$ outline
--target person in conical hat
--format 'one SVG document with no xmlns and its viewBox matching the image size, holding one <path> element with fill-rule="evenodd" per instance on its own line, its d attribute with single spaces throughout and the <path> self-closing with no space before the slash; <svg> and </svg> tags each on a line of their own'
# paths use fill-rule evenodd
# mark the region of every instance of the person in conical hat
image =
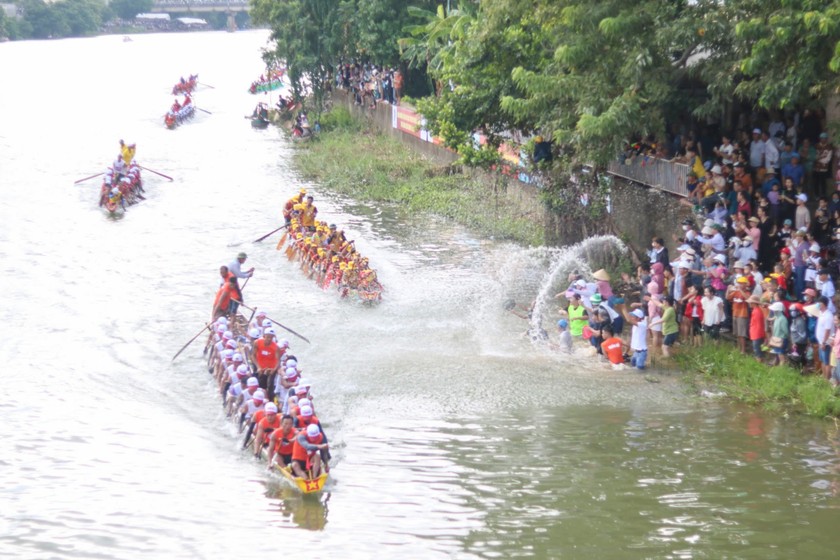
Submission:
<svg viewBox="0 0 840 560">
<path fill-rule="evenodd" d="M 600 269 L 594 273 L 593 276 L 596 280 L 605 281 L 610 281 L 610 277 L 607 272 L 603 269 Z"/>
<path fill-rule="evenodd" d="M 604 269 L 600 269 L 593 274 L 596 281 L 597 291 L 605 301 L 610 301 L 614 296 L 613 292 L 609 283 L 610 277 Z"/>
</svg>

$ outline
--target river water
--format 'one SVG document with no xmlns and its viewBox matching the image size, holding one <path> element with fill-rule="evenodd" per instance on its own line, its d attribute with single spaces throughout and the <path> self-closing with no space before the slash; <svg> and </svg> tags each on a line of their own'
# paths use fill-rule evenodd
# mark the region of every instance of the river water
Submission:
<svg viewBox="0 0 840 560">
<path fill-rule="evenodd" d="M 691 395 L 672 374 L 609 372 L 585 356 L 562 357 L 523 338 L 526 322 L 502 310 L 507 297 L 526 303 L 537 294 L 553 294 L 562 266 L 574 266 L 574 251 L 527 249 L 480 238 L 447 222 L 343 198 L 300 179 L 290 162 L 295 148 L 276 129 L 252 130 L 244 118 L 256 101 L 245 89 L 262 70 L 259 54 L 267 32 L 136 35 L 130 43 L 119 37 L 0 44 L 0 261 L 3 267 L 0 350 L 5 388 L 0 397 L 0 558 L 224 558 L 294 553 L 314 558 L 825 558 L 837 555 L 836 525 L 840 517 L 840 438 L 833 422 L 776 416 Z M 246 301 L 312 340 L 310 345 L 291 337 L 334 447 L 333 479 L 321 498 L 303 499 L 238 449 L 239 436 L 224 417 L 197 342 L 173 363 L 170 358 L 207 320 L 220 266 L 244 249 L 257 272 L 245 289 Z M 268 241 L 256 245 L 253 240 L 277 227 L 282 203 L 302 185 L 314 191 L 322 218 L 343 225 L 378 270 L 387 291 L 379 307 L 363 307 L 318 289 Z M 97 208 L 97 180 L 74 186 L 73 181 L 100 171 L 115 157 L 119 138 L 137 142 L 139 163 L 173 177 L 174 182 L 146 173 L 146 200 L 115 221 Z M 205 112 L 173 132 L 161 124 L 174 81 L 194 71 L 203 83 L 194 100 Z"/>
</svg>

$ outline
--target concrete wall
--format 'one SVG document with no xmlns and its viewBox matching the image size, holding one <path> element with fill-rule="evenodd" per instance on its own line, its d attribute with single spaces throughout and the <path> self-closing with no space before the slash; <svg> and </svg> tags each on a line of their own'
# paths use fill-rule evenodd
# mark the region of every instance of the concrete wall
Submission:
<svg viewBox="0 0 840 560">
<path fill-rule="evenodd" d="M 680 222 L 687 217 L 693 217 L 691 208 L 681 203 L 684 198 L 619 178 L 614 178 L 611 194 L 611 213 L 614 226 L 624 240 L 644 259 L 644 252 L 650 248 L 651 239 L 655 236 L 663 238 L 670 254 L 675 258 L 675 249 L 677 245 L 672 238 L 672 234 L 681 234 Z"/>
<path fill-rule="evenodd" d="M 392 106 L 387 103 L 378 103 L 374 109 L 355 104 L 351 96 L 342 90 L 333 91 L 332 97 L 334 105 L 345 106 L 353 116 L 367 121 L 373 125 L 382 132 L 391 136 L 425 156 L 438 165 L 450 165 L 458 159 L 457 154 L 452 151 L 433 143 L 425 141 L 396 129 L 392 125 Z"/>
</svg>

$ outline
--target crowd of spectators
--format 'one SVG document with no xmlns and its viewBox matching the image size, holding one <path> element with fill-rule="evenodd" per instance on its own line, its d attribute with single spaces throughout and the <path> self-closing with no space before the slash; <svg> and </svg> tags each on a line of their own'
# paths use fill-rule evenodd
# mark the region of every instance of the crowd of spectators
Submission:
<svg viewBox="0 0 840 560">
<path fill-rule="evenodd" d="M 771 365 L 786 363 L 819 373 L 839 385 L 840 319 L 835 306 L 835 283 L 840 276 L 840 174 L 835 182 L 831 168 L 837 156 L 818 114 L 807 112 L 785 119 L 775 116 L 764 122 L 754 122 L 749 132 L 723 133 L 717 142 L 691 134 L 676 134 L 670 143 L 639 142 L 628 149 L 645 157 L 673 158 L 690 166 L 690 193 L 685 203 L 692 208 L 692 216 L 682 221 L 680 231 L 672 236 L 678 252 L 672 259 L 663 238 L 653 238 L 647 257 L 634 278 L 625 275 L 623 281 L 634 284 L 640 301 L 631 305 L 594 283 L 576 278 L 565 294 L 572 304 L 566 311 L 568 326 L 578 317 L 577 335 L 587 338 L 602 354 L 607 336 L 617 338 L 628 321 L 633 329 L 629 341 L 622 341 L 622 348 L 643 356 L 632 363 L 644 367 L 649 341 L 652 351 L 668 355 L 673 344 L 696 345 L 720 340 L 722 331 L 731 334 L 739 351 Z M 575 302 L 587 310 L 582 319 Z M 640 323 L 646 332 L 644 337 L 638 331 Z"/>
<path fill-rule="evenodd" d="M 356 104 L 366 107 L 375 108 L 378 102 L 384 102 L 395 105 L 399 104 L 402 94 L 404 78 L 400 69 L 366 63 L 354 62 L 341 63 L 336 66 L 334 75 L 335 87 L 344 89 L 352 94 Z"/>
</svg>

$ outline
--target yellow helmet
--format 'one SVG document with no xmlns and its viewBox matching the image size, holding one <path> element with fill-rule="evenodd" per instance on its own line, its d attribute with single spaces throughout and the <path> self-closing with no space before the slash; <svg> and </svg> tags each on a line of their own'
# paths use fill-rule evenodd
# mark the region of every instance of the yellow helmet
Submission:
<svg viewBox="0 0 840 560">
<path fill-rule="evenodd" d="M 295 210 L 299 211 L 304 209 L 304 205 L 302 204 L 296 204 L 293 206 L 293 210 Z"/>
<path fill-rule="evenodd" d="M 333 256 L 331 260 L 333 261 L 331 262 L 337 262 L 339 261 L 339 257 L 337 256 Z"/>
</svg>

